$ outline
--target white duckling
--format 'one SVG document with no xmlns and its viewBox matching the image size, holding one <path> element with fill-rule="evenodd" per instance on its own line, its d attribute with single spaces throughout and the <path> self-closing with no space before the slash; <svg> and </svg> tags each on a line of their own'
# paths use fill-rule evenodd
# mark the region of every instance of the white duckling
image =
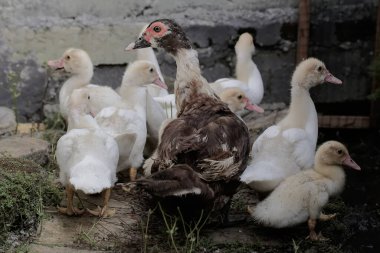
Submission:
<svg viewBox="0 0 380 253">
<path fill-rule="evenodd" d="M 256 140 L 253 145 L 252 150 L 253 158 L 240 178 L 242 182 L 249 184 L 249 186 L 258 191 L 271 191 L 285 178 L 302 170 L 311 168 L 313 164 L 318 132 L 318 126 L 317 113 L 313 102 L 309 93 L 310 88 L 322 83 L 327 82 L 341 84 L 342 82 L 331 74 L 326 68 L 323 62 L 314 58 L 310 58 L 301 62 L 297 67 L 293 75 L 291 83 L 291 101 L 289 111 L 286 117 L 276 125 L 267 128 Z"/>
<path fill-rule="evenodd" d="M 149 107 L 161 108 L 154 101 L 147 91 L 146 88 L 147 84 L 153 83 L 162 88 L 167 88 L 165 84 L 161 80 L 155 67 L 154 64 L 148 61 L 138 60 L 128 66 L 124 74 L 119 92 L 124 102 L 142 118 L 143 118 L 146 123 L 146 127 L 139 127 L 138 130 L 141 131 L 145 130 L 145 139 L 147 138 L 147 133 L 158 142 L 159 130 L 160 126 L 165 119 L 162 109 L 157 110 L 155 116 L 157 120 L 148 119 L 148 115 L 153 111 Z M 135 155 L 139 154 L 140 159 L 138 167 L 143 163 L 143 149 L 146 141 L 142 142 L 142 136 L 140 142 L 144 144 Z M 136 145 L 138 141 L 136 139 Z M 138 147 L 141 147 L 139 144 Z"/>
<path fill-rule="evenodd" d="M 135 180 L 136 174 L 136 170 L 141 164 L 143 160 L 142 151 L 144 147 L 146 138 L 146 125 L 145 118 L 139 115 L 135 110 L 129 109 L 128 105 L 123 100 L 115 91 L 108 87 L 98 87 L 90 85 L 83 88 L 74 90 L 82 95 L 77 98 L 88 107 L 91 115 L 95 116 L 95 120 L 101 129 L 115 139 L 118 145 L 119 153 L 117 172 L 125 170 L 131 167 L 130 172 L 131 180 Z"/>
<path fill-rule="evenodd" d="M 327 141 L 320 146 L 316 152 L 314 169 L 303 171 L 287 178 L 265 199 L 257 205 L 255 209 L 250 208 L 248 209 L 255 220 L 267 226 L 282 228 L 298 224 L 308 220 L 309 232 L 310 230 L 309 239 L 316 240 L 324 239 L 321 234 L 317 235 L 315 229 L 317 219 L 324 220 L 328 220 L 335 217 L 337 214 L 326 215 L 321 212 L 322 208 L 327 204 L 330 196 L 334 196 L 338 194 L 343 190 L 345 182 L 345 174 L 342 165 L 348 166 L 356 170 L 362 169 L 352 160 L 346 147 L 342 144 L 336 141 Z"/>
<path fill-rule="evenodd" d="M 63 117 L 67 120 L 68 114 L 68 102 L 71 94 L 74 89 L 80 88 L 85 86 L 89 84 L 91 79 L 93 75 L 93 65 L 91 60 L 88 54 L 84 50 L 75 48 L 70 48 L 65 51 L 60 59 L 47 61 L 49 66 L 54 69 L 63 69 L 67 72 L 71 74 L 71 77 L 65 81 L 60 90 L 59 95 L 60 111 Z"/>
<path fill-rule="evenodd" d="M 107 209 L 112 187 L 117 180 L 116 175 L 116 171 L 119 155 L 118 145 L 115 140 L 99 128 L 94 118 L 88 114 L 90 109 L 84 104 L 80 102 L 83 100 L 81 92 L 77 89 L 73 91 L 68 103 L 69 114 L 68 115 L 68 132 L 60 138 L 57 144 L 56 154 L 57 162 L 60 168 L 59 179 L 66 189 L 67 204 L 67 208 L 60 207 L 59 212 L 72 216 L 82 214 L 85 210 L 80 210 L 73 206 L 73 196 L 75 191 L 80 190 L 86 194 L 103 193 L 104 203 L 103 207 L 96 210 L 87 210 L 93 215 L 105 217 L 112 215 L 112 210 Z"/>
<path fill-rule="evenodd" d="M 255 51 L 255 47 L 253 41 L 253 37 L 248 33 L 244 33 L 240 35 L 235 47 L 236 56 L 237 60 L 235 69 L 236 73 L 236 79 L 230 78 L 224 78 L 216 80 L 215 82 L 210 84 L 215 91 L 218 95 L 225 89 L 235 87 L 242 89 L 251 102 L 255 104 L 260 104 L 262 100 L 264 93 L 264 88 L 263 83 L 260 72 L 255 64 L 252 59 L 252 55 Z"/>
</svg>

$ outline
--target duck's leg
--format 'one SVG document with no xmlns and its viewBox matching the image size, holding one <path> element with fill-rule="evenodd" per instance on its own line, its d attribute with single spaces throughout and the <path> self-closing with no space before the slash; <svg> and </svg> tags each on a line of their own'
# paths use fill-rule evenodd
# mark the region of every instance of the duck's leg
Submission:
<svg viewBox="0 0 380 253">
<path fill-rule="evenodd" d="M 318 236 L 315 231 L 316 221 L 315 219 L 310 219 L 312 218 L 308 219 L 309 236 L 308 237 L 309 239 L 315 241 L 313 240 L 318 240 Z"/>
<path fill-rule="evenodd" d="M 137 169 L 133 167 L 131 167 L 129 172 L 130 180 L 131 181 L 135 181 L 137 176 Z"/>
<path fill-rule="evenodd" d="M 67 206 L 66 208 L 62 207 L 58 207 L 58 211 L 61 213 L 66 214 L 70 216 L 75 215 L 79 215 L 83 214 L 85 210 L 82 210 L 77 208 L 73 206 L 73 199 L 75 191 L 74 187 L 69 183 L 66 187 Z"/>
<path fill-rule="evenodd" d="M 308 221 L 309 232 L 309 236 L 305 239 L 309 239 L 313 241 L 324 241 L 329 239 L 325 237 L 320 233 L 318 235 L 315 231 L 316 223 L 316 219 L 309 218 Z"/>
<path fill-rule="evenodd" d="M 113 209 L 109 209 L 109 201 L 111 193 L 111 188 L 106 188 L 108 189 L 103 190 L 102 194 L 103 198 L 103 207 L 101 208 L 98 206 L 96 210 L 92 210 L 88 209 L 86 210 L 92 215 L 101 217 L 106 218 L 112 217 L 115 213 L 115 210 Z"/>
<path fill-rule="evenodd" d="M 327 215 L 323 213 L 321 213 L 319 217 L 319 220 L 323 221 L 327 221 L 335 218 L 337 215 L 336 213 Z"/>
</svg>

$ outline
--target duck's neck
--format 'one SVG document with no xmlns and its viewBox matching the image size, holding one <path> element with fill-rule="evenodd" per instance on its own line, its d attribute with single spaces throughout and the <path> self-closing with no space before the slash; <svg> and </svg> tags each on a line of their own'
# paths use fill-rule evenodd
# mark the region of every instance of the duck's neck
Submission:
<svg viewBox="0 0 380 253">
<path fill-rule="evenodd" d="M 319 160 L 318 162 L 316 158 L 315 165 L 315 170 L 320 174 L 327 179 L 328 179 L 327 188 L 328 191 L 330 195 L 334 195 L 338 194 L 343 190 L 345 182 L 345 175 L 344 171 L 342 167 L 337 165 L 328 165 L 322 164 Z"/>
<path fill-rule="evenodd" d="M 259 71 L 256 65 L 253 61 L 251 57 L 251 52 L 239 52 L 237 54 L 236 75 L 236 79 L 246 84 L 249 89 L 251 94 L 247 94 L 252 102 L 257 104 L 261 102 L 264 94 L 264 88 L 262 79 Z"/>
<path fill-rule="evenodd" d="M 215 96 L 213 92 L 206 79 L 202 77 L 199 64 L 198 56 L 196 51 L 191 48 L 189 49 L 183 49 L 178 50 L 174 56 L 176 63 L 177 67 L 177 71 L 175 85 L 176 106 L 178 111 L 180 111 L 183 105 L 189 102 L 197 96 L 197 94 L 203 93 L 211 96 Z"/>
<path fill-rule="evenodd" d="M 76 110 L 71 110 L 68 116 L 68 131 L 72 129 L 98 129 L 99 127 L 94 118 L 90 115 L 81 113 Z"/>
<path fill-rule="evenodd" d="M 124 95 L 123 96 L 124 103 L 130 108 L 138 112 L 139 116 L 146 117 L 146 100 L 147 92 L 146 87 L 137 86 L 133 85 L 122 85 L 120 89 L 120 94 Z"/>
<path fill-rule="evenodd" d="M 317 130 L 317 115 L 315 107 L 313 102 L 310 96 L 309 90 L 304 88 L 297 85 L 293 85 L 291 92 L 291 101 L 288 114 L 279 124 L 283 129 L 294 128 L 301 128 L 306 130 L 314 135 Z"/>
<path fill-rule="evenodd" d="M 248 84 L 250 77 L 251 74 L 254 67 L 254 64 L 251 58 L 251 55 L 246 53 L 245 53 L 240 52 L 236 54 L 237 58 L 236 67 L 235 72 L 236 70 L 236 78 L 240 81 L 246 84 Z"/>
<path fill-rule="evenodd" d="M 67 105 L 68 99 L 70 96 L 73 90 L 76 89 L 83 87 L 89 84 L 91 79 L 93 75 L 93 71 L 91 67 L 86 73 L 78 74 L 76 74 L 72 76 L 67 80 L 65 81 L 60 90 L 59 95 L 59 99 L 61 111 L 63 110 L 67 110 Z"/>
</svg>

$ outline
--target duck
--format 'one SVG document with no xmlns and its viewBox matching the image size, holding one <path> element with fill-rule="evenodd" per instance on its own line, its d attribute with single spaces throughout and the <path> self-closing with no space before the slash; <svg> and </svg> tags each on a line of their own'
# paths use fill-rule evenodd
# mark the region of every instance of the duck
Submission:
<svg viewBox="0 0 380 253">
<path fill-rule="evenodd" d="M 252 146 L 252 158 L 247 167 L 239 179 L 257 191 L 268 192 L 274 189 L 283 180 L 287 177 L 305 169 L 310 169 L 313 165 L 318 133 L 318 122 L 316 109 L 309 92 L 310 88 L 323 83 L 327 82 L 335 84 L 342 84 L 342 81 L 332 75 L 327 69 L 323 62 L 315 58 L 308 58 L 299 63 L 294 72 L 291 81 L 291 100 L 288 114 L 279 122 L 275 125 L 269 127 L 257 138 Z"/>
<path fill-rule="evenodd" d="M 67 105 L 69 110 L 68 119 L 68 132 L 58 140 L 55 154 L 59 168 L 59 180 L 65 188 L 67 200 L 67 207 L 58 207 L 59 212 L 70 216 L 83 214 L 85 210 L 73 206 L 73 196 L 76 191 L 80 190 L 87 194 L 103 193 L 103 207 L 96 210 L 86 210 L 93 215 L 103 217 L 109 217 L 113 215 L 114 210 L 109 209 L 109 201 L 111 193 L 111 189 L 117 180 L 116 172 L 119 156 L 118 146 L 115 140 L 101 129 L 95 120 L 90 114 L 90 110 L 85 104 L 81 103 L 83 94 L 77 89 L 72 92 Z"/>
<path fill-rule="evenodd" d="M 140 113 L 142 114 L 146 120 L 147 130 L 147 144 L 144 151 L 144 154 L 150 155 L 157 145 L 158 141 L 158 132 L 163 121 L 167 119 L 166 113 L 156 101 L 152 97 L 147 88 L 152 86 L 156 86 L 160 89 L 166 90 L 168 88 L 161 78 L 157 68 L 153 62 L 145 60 L 136 60 L 127 67 L 124 73 L 119 91 L 120 96 L 124 99 L 125 102 L 131 106 L 136 106 L 140 108 L 139 110 L 143 108 L 145 111 Z M 133 92 L 138 92 L 140 99 L 136 99 L 133 94 Z"/>
<path fill-rule="evenodd" d="M 255 52 L 255 48 L 253 38 L 251 34 L 247 33 L 244 33 L 240 35 L 235 47 L 236 59 L 237 59 L 236 64 L 235 70 L 236 74 L 236 78 L 221 78 L 210 84 L 217 94 L 219 94 L 225 89 L 233 87 L 237 87 L 241 89 L 245 92 L 251 103 L 256 104 L 260 104 L 263 98 L 264 94 L 264 90 L 263 81 L 259 70 L 257 66 L 252 59 L 252 56 Z"/>
<path fill-rule="evenodd" d="M 333 219 L 337 214 L 333 214 L 325 215 L 321 210 L 327 203 L 330 197 L 335 196 L 343 191 L 345 183 L 345 173 L 342 165 L 347 166 L 355 170 L 361 171 L 360 166 L 351 158 L 347 149 L 342 143 L 335 141 L 327 141 L 320 146 L 316 153 L 314 167 L 310 170 L 302 171 L 285 179 L 267 198 L 257 204 L 255 208 L 248 207 L 248 211 L 257 222 L 267 226 L 278 228 L 282 228 L 295 225 L 303 222 L 308 221 L 309 233 L 308 238 L 312 240 L 322 240 L 326 239 L 322 235 L 315 232 L 316 222 L 318 219 L 323 221 Z"/>
<path fill-rule="evenodd" d="M 150 176 L 136 180 L 135 185 L 147 191 L 166 205 L 174 204 L 176 211 L 178 206 L 183 214 L 187 212 L 190 217 L 205 211 L 227 210 L 231 199 L 240 183 L 239 178 L 247 164 L 250 151 L 249 134 L 248 129 L 244 122 L 221 101 L 211 88 L 206 80 L 201 74 L 197 52 L 193 49 L 189 40 L 183 30 L 175 21 L 168 19 L 153 20 L 138 39 L 127 46 L 126 50 L 149 47 L 162 48 L 175 59 L 177 66 L 177 71 L 175 83 L 175 95 L 177 114 L 177 118 L 169 121 L 163 129 L 157 149 L 157 157 L 153 163 Z M 225 212 L 224 218 L 225 222 L 228 217 Z"/>
<path fill-rule="evenodd" d="M 74 89 L 80 88 L 90 84 L 91 79 L 93 75 L 93 65 L 91 60 L 87 52 L 81 49 L 77 48 L 69 48 L 65 50 L 61 58 L 54 60 L 50 60 L 47 62 L 48 66 L 55 70 L 59 69 L 63 69 L 72 75 L 64 82 L 59 92 L 59 106 L 61 115 L 66 119 L 68 118 L 68 102 L 71 94 Z"/>
</svg>

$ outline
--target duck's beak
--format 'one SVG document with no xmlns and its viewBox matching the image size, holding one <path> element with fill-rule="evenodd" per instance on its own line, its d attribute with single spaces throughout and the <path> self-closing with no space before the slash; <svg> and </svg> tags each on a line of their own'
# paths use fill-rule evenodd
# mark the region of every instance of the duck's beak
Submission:
<svg viewBox="0 0 380 253">
<path fill-rule="evenodd" d="M 125 49 L 127 51 L 133 50 L 135 49 L 151 47 L 151 43 L 149 43 L 149 42 L 145 40 L 143 36 L 140 36 L 136 41 L 129 44 Z"/>
<path fill-rule="evenodd" d="M 328 72 L 324 80 L 326 82 L 332 83 L 335 84 L 342 84 L 342 81 L 334 76 L 330 73 Z"/>
<path fill-rule="evenodd" d="M 359 170 L 360 172 L 361 169 L 359 165 L 357 165 L 355 161 L 348 155 L 347 155 L 345 159 L 342 162 L 342 164 L 352 168 L 356 170 Z"/>
<path fill-rule="evenodd" d="M 160 87 L 164 89 L 168 89 L 168 86 L 159 78 L 161 77 L 157 77 L 153 82 L 155 84 Z"/>
<path fill-rule="evenodd" d="M 63 59 L 54 60 L 50 60 L 47 62 L 48 66 L 54 69 L 60 69 L 64 68 L 64 59 L 62 58 Z"/>
<path fill-rule="evenodd" d="M 263 113 L 264 111 L 264 109 L 256 105 L 251 103 L 248 98 L 245 98 L 244 100 L 246 104 L 245 105 L 245 109 L 252 111 L 257 111 L 255 112 Z"/>
</svg>

